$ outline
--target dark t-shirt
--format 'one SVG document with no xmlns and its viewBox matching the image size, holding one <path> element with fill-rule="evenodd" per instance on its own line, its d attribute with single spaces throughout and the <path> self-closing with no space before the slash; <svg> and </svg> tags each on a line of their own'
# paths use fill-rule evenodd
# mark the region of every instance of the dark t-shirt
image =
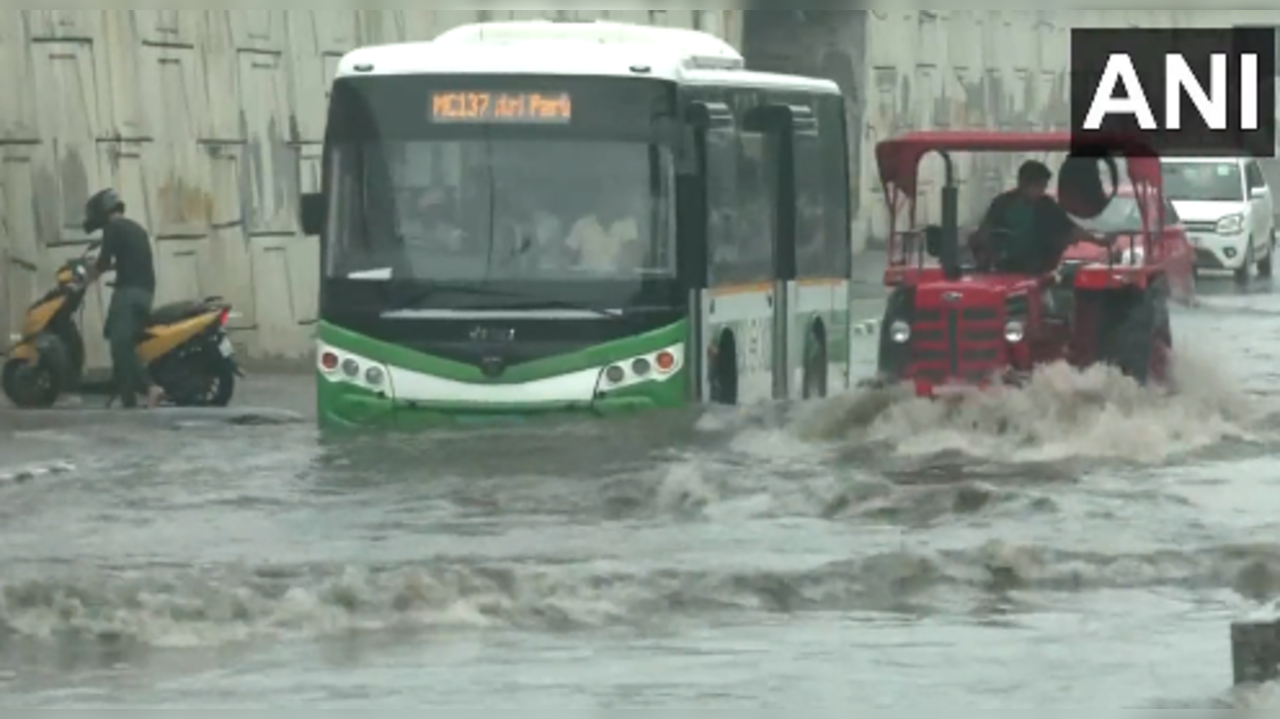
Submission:
<svg viewBox="0 0 1280 719">
<path fill-rule="evenodd" d="M 154 293 L 156 284 L 152 250 L 148 234 L 142 226 L 126 217 L 116 217 L 108 222 L 103 231 L 102 245 L 96 265 L 101 272 L 114 267 L 116 273 L 115 284 L 116 288 L 131 287 Z"/>
<path fill-rule="evenodd" d="M 1011 190 L 996 197 L 992 202 L 983 223 L 991 231 L 1006 230 L 1007 234 L 996 234 L 992 239 L 998 263 L 1013 266 L 1006 269 L 1031 273 L 1052 271 L 1071 242 L 1075 223 L 1070 217 L 1052 198 L 1045 196 L 1032 200 L 1025 198 L 1016 190 Z M 1030 222 L 1020 222 L 1023 216 Z"/>
</svg>

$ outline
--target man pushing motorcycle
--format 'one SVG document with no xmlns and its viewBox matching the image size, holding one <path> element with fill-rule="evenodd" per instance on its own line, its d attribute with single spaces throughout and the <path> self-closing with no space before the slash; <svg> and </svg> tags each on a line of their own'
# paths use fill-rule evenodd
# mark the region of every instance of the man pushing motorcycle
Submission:
<svg viewBox="0 0 1280 719">
<path fill-rule="evenodd" d="M 155 270 L 149 235 L 141 225 L 124 215 L 125 205 L 115 190 L 108 188 L 93 195 L 86 203 L 83 227 L 87 235 L 102 230 L 101 247 L 96 261 L 88 270 L 88 283 L 94 282 L 103 274 L 113 269 L 117 274 L 104 328 L 104 334 L 109 343 L 114 380 L 122 407 L 137 408 L 139 395 L 145 397 L 148 407 L 156 407 L 164 397 L 161 389 L 151 383 L 147 370 L 137 353 L 136 344 L 152 308 L 155 290 Z"/>
</svg>

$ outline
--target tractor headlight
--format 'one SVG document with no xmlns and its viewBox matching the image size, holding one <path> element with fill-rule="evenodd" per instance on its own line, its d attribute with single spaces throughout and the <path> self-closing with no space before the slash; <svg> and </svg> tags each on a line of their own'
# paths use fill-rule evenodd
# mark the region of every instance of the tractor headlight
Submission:
<svg viewBox="0 0 1280 719">
<path fill-rule="evenodd" d="M 1017 343 L 1023 341 L 1025 334 L 1025 329 L 1023 324 L 1018 321 L 1008 321 L 1004 327 L 1004 336 L 1007 342 L 1011 343 Z"/>
<path fill-rule="evenodd" d="M 901 320 L 897 320 L 892 323 L 889 328 L 889 336 L 892 341 L 899 344 L 904 344 L 910 339 L 911 331 L 909 324 Z"/>
</svg>

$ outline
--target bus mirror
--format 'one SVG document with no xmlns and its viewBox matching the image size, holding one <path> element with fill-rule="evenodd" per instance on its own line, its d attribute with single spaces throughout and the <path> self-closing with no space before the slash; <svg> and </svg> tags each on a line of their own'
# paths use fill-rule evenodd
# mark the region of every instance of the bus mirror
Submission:
<svg viewBox="0 0 1280 719">
<path fill-rule="evenodd" d="M 927 255 L 934 258 L 938 258 L 941 252 L 941 248 L 943 236 L 942 228 L 938 225 L 929 225 L 924 229 L 925 251 Z"/>
<path fill-rule="evenodd" d="M 324 194 L 320 193 L 305 193 L 301 195 L 300 210 L 300 220 L 303 233 L 307 236 L 320 236 L 324 222 L 325 208 Z"/>
</svg>

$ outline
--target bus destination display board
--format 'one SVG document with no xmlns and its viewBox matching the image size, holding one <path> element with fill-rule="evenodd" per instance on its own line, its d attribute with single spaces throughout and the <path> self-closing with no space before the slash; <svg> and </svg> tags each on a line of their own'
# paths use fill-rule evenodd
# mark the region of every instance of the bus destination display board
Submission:
<svg viewBox="0 0 1280 719">
<path fill-rule="evenodd" d="M 433 93 L 431 100 L 431 121 L 437 123 L 458 123 L 569 124 L 572 118 L 572 99 L 569 93 L 469 91 L 440 91 Z"/>
</svg>

